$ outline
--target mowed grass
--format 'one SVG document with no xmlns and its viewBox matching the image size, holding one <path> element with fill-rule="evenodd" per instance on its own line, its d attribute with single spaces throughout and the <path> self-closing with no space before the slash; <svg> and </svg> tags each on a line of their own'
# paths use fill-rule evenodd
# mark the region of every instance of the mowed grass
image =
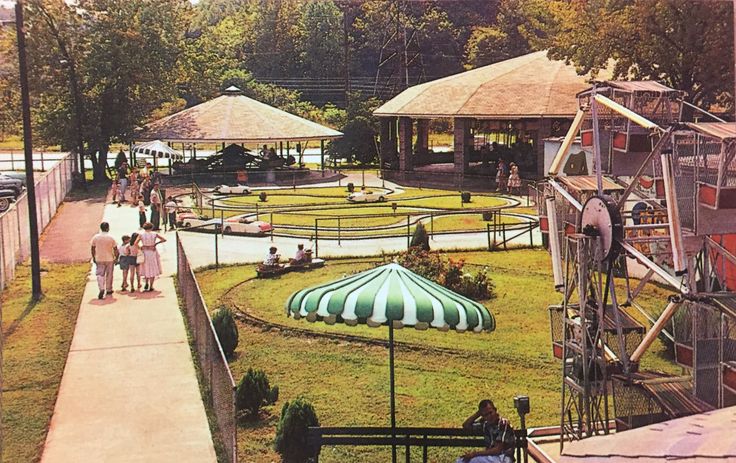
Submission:
<svg viewBox="0 0 736 463">
<path fill-rule="evenodd" d="M 547 305 L 560 303 L 560 294 L 553 291 L 548 253 L 537 250 L 516 250 L 505 252 L 468 252 L 446 254 L 454 259 L 463 259 L 471 272 L 486 266 L 496 286 L 497 298 L 485 303 L 497 319 L 496 332 L 480 334 L 413 330 L 408 328 L 395 332 L 395 340 L 413 345 L 396 349 L 397 420 L 398 426 L 459 426 L 481 398 L 490 397 L 496 402 L 502 415 L 517 421 L 512 404 L 513 395 L 524 394 L 531 396 L 532 411 L 528 418 L 529 426 L 550 425 L 559 422 L 560 390 L 560 363 L 552 357 Z M 237 382 L 249 367 L 262 368 L 280 389 L 279 402 L 270 408 L 271 417 L 239 431 L 239 453 L 242 461 L 269 462 L 279 460 L 272 447 L 277 417 L 284 402 L 303 395 L 313 403 L 323 426 L 388 426 L 389 419 L 388 355 L 385 347 L 296 335 L 238 324 L 241 338 L 236 357 L 230 364 Z M 373 267 L 378 259 L 329 261 L 325 268 L 303 273 L 292 273 L 273 279 L 242 282 L 255 276 L 252 266 L 238 266 L 197 272 L 210 309 L 222 304 L 236 305 L 246 312 L 272 323 L 324 333 L 341 333 L 386 340 L 386 328 L 332 326 L 287 318 L 284 305 L 289 295 L 302 288 L 336 279 L 348 274 Z M 389 450 L 380 448 L 332 447 L 323 449 L 320 460 L 327 462 L 354 461 L 383 463 L 390 458 Z M 674 373 L 678 370 L 660 355 L 663 349 L 658 341 L 643 360 L 643 368 L 654 368 Z M 452 461 L 461 452 L 457 449 L 431 449 L 430 461 Z M 646 297 L 663 304 L 667 291 L 656 289 Z M 438 351 L 430 348 L 445 348 L 452 352 Z"/>
<path fill-rule="evenodd" d="M 17 266 L 17 276 L 2 293 L 2 327 L 4 336 L 2 409 L 3 445 L 2 462 L 30 462 L 39 461 L 49 425 L 84 289 L 84 283 L 90 268 L 88 263 L 67 265 L 47 263 L 43 265 L 45 272 L 42 276 L 43 299 L 35 304 L 31 304 L 30 267 L 26 265 Z"/>
</svg>

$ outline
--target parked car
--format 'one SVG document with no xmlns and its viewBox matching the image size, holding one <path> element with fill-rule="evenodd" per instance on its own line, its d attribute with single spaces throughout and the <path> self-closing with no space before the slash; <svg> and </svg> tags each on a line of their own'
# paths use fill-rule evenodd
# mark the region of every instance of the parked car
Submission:
<svg viewBox="0 0 736 463">
<path fill-rule="evenodd" d="M 223 184 L 218 186 L 213 189 L 213 192 L 220 194 L 250 194 L 251 192 L 250 188 L 246 185 L 238 184 L 234 186 L 226 185 Z"/>
<path fill-rule="evenodd" d="M 385 192 L 378 192 L 368 191 L 362 190 L 364 191 L 355 192 L 348 195 L 347 200 L 351 202 L 382 202 L 386 201 L 387 197 Z"/>
<path fill-rule="evenodd" d="M 14 178 L 0 172 L 0 190 L 8 190 L 13 192 L 15 198 L 20 195 L 23 190 L 23 183 L 21 180 Z"/>
<path fill-rule="evenodd" d="M 4 212 L 9 209 L 11 202 L 15 201 L 16 197 L 14 191 L 8 190 L 0 189 L 0 213 Z"/>
<path fill-rule="evenodd" d="M 246 214 L 226 218 L 224 224 L 223 233 L 227 234 L 232 233 L 255 234 L 260 235 L 264 235 L 272 231 L 272 226 L 270 223 L 257 220 L 248 216 L 251 214 Z"/>
</svg>

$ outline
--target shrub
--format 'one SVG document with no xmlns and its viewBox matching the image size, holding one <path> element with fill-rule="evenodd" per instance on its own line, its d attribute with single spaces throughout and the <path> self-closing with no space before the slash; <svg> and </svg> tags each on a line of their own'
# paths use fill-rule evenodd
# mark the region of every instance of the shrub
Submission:
<svg viewBox="0 0 736 463">
<path fill-rule="evenodd" d="M 236 391 L 236 407 L 239 414 L 246 418 L 257 418 L 261 407 L 275 403 L 278 399 L 279 390 L 277 386 L 271 387 L 266 373 L 262 370 L 256 370 L 249 368 L 238 384 Z"/>
<path fill-rule="evenodd" d="M 420 221 L 415 228 L 410 244 L 410 247 L 417 247 L 424 251 L 430 251 L 429 241 L 429 237 L 427 233 L 426 229 Z"/>
<path fill-rule="evenodd" d="M 395 262 L 410 270 L 451 290 L 472 299 L 479 300 L 491 299 L 495 297 L 495 287 L 488 274 L 488 269 L 484 268 L 474 275 L 464 271 L 464 260 L 444 260 L 440 254 L 427 252 L 418 247 L 413 247 L 395 257 Z"/>
<path fill-rule="evenodd" d="M 226 357 L 230 358 L 233 354 L 238 344 L 239 339 L 237 327 L 231 310 L 224 306 L 217 309 L 212 315 L 212 322 L 224 353 Z"/>
<path fill-rule="evenodd" d="M 266 192 L 261 191 L 259 195 L 259 199 L 261 202 L 265 202 L 267 200 L 267 196 Z"/>
<path fill-rule="evenodd" d="M 312 455 L 312 451 L 307 444 L 307 428 L 313 426 L 319 426 L 319 421 L 313 406 L 305 398 L 298 398 L 292 402 L 288 402 L 283 406 L 281 416 L 277 427 L 274 445 L 275 450 L 282 456 L 282 461 L 288 463 L 305 463 Z"/>
<path fill-rule="evenodd" d="M 470 203 L 471 201 L 471 193 L 466 191 L 465 192 L 461 192 L 461 199 L 463 203 Z"/>
<path fill-rule="evenodd" d="M 347 190 L 349 193 L 353 193 L 355 190 L 355 188 L 354 183 L 350 182 L 347 185 Z"/>
</svg>

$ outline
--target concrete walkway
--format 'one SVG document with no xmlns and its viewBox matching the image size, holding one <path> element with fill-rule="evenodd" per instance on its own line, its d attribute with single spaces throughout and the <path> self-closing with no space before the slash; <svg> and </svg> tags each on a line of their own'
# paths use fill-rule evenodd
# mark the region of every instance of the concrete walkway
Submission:
<svg viewBox="0 0 736 463">
<path fill-rule="evenodd" d="M 160 247 L 165 275 L 157 281 L 155 292 L 122 293 L 117 291 L 121 284 L 121 271 L 116 267 L 115 293 L 101 301 L 97 299 L 97 284 L 93 273 L 88 279 L 60 389 L 41 461 L 46 463 L 65 462 L 216 462 L 216 456 L 190 353 L 187 337 L 171 274 L 175 271 L 175 245 L 173 234 L 169 234 L 170 241 Z M 138 228 L 137 209 L 106 205 L 104 219 L 111 224 L 111 232 L 118 242 L 122 234 L 130 234 Z M 96 231 L 76 228 L 84 241 Z"/>
</svg>

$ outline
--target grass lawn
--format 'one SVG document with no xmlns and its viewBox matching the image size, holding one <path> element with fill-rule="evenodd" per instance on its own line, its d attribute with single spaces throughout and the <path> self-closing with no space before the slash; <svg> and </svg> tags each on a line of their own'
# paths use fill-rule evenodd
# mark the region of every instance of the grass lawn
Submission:
<svg viewBox="0 0 736 463">
<path fill-rule="evenodd" d="M 487 266 L 496 287 L 497 299 L 485 302 L 496 318 L 497 330 L 489 334 L 419 331 L 409 328 L 395 332 L 396 341 L 412 344 L 396 350 L 397 422 L 400 426 L 459 426 L 482 397 L 493 397 L 502 415 L 516 421 L 511 399 L 516 394 L 528 394 L 533 407 L 527 423 L 532 426 L 555 424 L 559 421 L 560 363 L 552 357 L 547 306 L 561 301 L 560 295 L 553 290 L 548 254 L 538 250 L 516 250 L 505 252 L 469 252 L 448 254 L 455 259 L 464 259 L 470 271 Z M 269 409 L 272 417 L 239 430 L 239 450 L 241 461 L 268 462 L 279 459 L 272 449 L 277 417 L 284 402 L 301 395 L 312 401 L 323 426 L 388 426 L 388 356 L 384 347 L 290 334 L 277 330 L 265 330 L 240 324 L 240 346 L 231 365 L 237 382 L 249 366 L 265 370 L 272 383 L 280 387 L 280 400 Z M 238 266 L 198 272 L 198 278 L 210 308 L 214 309 L 220 304 L 237 305 L 241 310 L 276 324 L 326 333 L 334 332 L 385 340 L 388 330 L 308 322 L 285 317 L 284 302 L 296 290 L 372 267 L 377 259 L 329 261 L 325 268 L 303 273 L 291 273 L 275 279 L 242 281 L 254 277 L 253 266 Z M 386 462 L 390 453 L 388 449 L 347 447 L 323 448 L 321 462 L 353 461 Z M 660 355 L 664 347 L 658 341 L 644 358 L 643 367 L 677 373 L 678 369 Z M 432 449 L 430 461 L 451 461 L 460 453 L 458 449 Z M 666 291 L 655 288 L 647 295 L 653 303 L 663 304 Z M 451 351 L 428 350 L 434 347 Z"/>
<path fill-rule="evenodd" d="M 18 266 L 15 280 L 2 293 L 2 329 L 5 337 L 4 342 L 2 408 L 3 418 L 3 449 L 2 462 L 39 462 L 75 325 L 80 302 L 84 291 L 84 282 L 91 266 L 87 263 L 66 265 L 45 263 L 41 267 L 47 271 L 42 276 L 43 299 L 35 305 L 30 303 L 30 266 L 24 265 Z"/>
</svg>

